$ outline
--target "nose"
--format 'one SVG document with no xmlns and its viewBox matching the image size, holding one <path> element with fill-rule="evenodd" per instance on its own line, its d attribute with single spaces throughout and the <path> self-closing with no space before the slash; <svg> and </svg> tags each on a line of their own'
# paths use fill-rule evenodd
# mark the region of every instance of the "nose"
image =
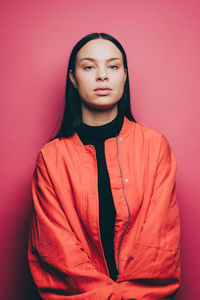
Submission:
<svg viewBox="0 0 200 300">
<path fill-rule="evenodd" d="M 102 69 L 97 72 L 97 76 L 96 77 L 97 81 L 102 80 L 107 80 L 108 78 L 106 72 L 104 68 L 100 68 Z"/>
</svg>

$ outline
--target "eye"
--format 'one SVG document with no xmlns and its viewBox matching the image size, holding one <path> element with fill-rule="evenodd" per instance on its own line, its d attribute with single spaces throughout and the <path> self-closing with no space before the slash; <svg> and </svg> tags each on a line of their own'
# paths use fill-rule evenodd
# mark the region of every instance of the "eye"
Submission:
<svg viewBox="0 0 200 300">
<path fill-rule="evenodd" d="M 85 70 L 89 70 L 94 67 L 92 66 L 88 66 L 84 67 Z"/>
<path fill-rule="evenodd" d="M 114 68 L 118 69 L 119 67 L 115 65 L 110 66 L 111 69 L 116 69 Z"/>
</svg>

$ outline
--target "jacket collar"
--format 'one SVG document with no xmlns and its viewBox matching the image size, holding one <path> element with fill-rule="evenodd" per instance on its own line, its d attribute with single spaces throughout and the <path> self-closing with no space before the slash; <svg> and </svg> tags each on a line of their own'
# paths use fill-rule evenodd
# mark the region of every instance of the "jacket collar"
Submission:
<svg viewBox="0 0 200 300">
<path fill-rule="evenodd" d="M 126 116 L 124 116 L 124 120 L 121 130 L 119 134 L 120 137 L 124 137 L 129 134 L 131 128 L 133 128 L 133 124 L 135 124 L 135 122 L 134 121 L 130 121 Z M 76 131 L 69 139 L 74 143 L 81 146 L 84 146 L 77 133 Z"/>
</svg>

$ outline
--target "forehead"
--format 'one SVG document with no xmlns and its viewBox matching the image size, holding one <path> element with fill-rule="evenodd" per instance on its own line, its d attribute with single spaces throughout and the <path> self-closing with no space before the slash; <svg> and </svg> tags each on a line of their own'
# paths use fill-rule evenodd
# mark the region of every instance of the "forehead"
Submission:
<svg viewBox="0 0 200 300">
<path fill-rule="evenodd" d="M 123 56 L 121 52 L 115 44 L 110 41 L 103 39 L 99 39 L 92 40 L 88 42 L 81 48 L 77 54 L 77 60 L 80 60 L 85 57 L 89 57 L 94 59 L 97 60 L 105 60 L 110 58 L 117 57 L 121 60 L 123 59 Z"/>
</svg>

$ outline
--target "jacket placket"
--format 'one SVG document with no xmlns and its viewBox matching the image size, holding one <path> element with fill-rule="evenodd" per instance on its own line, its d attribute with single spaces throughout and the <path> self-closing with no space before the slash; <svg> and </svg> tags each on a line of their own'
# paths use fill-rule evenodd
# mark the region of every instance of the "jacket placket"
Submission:
<svg viewBox="0 0 200 300">
<path fill-rule="evenodd" d="M 123 252 L 121 255 L 121 248 L 123 241 L 125 235 L 127 230 L 130 218 L 130 210 L 127 196 L 125 187 L 125 183 L 129 180 L 124 175 L 123 169 L 122 162 L 120 158 L 120 145 L 123 141 L 123 137 L 117 136 L 114 138 L 106 140 L 105 147 L 105 152 L 108 171 L 110 177 L 111 189 L 116 210 L 115 233 L 115 258 L 118 271 L 118 278 L 121 272 L 120 261 L 123 256 Z"/>
</svg>

